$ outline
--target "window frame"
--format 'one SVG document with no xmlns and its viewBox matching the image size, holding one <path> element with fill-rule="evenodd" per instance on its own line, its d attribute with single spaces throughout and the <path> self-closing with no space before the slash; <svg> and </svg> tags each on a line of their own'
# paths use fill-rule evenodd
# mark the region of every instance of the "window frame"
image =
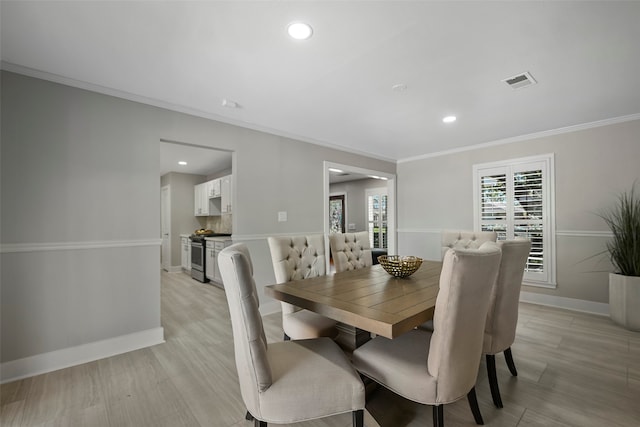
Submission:
<svg viewBox="0 0 640 427">
<path fill-rule="evenodd" d="M 479 164 L 473 165 L 473 207 L 474 231 L 482 231 L 482 212 L 481 177 L 504 173 L 508 184 L 507 204 L 510 211 L 512 211 L 514 198 L 513 183 L 514 173 L 538 168 L 542 171 L 543 211 L 542 225 L 543 229 L 543 257 L 544 273 L 524 272 L 523 283 L 527 285 L 548 288 L 556 288 L 556 249 L 555 226 L 555 194 L 554 153 L 546 154 Z M 511 240 L 514 236 L 514 225 L 518 222 L 512 215 L 508 215 L 506 220 L 507 226 L 507 238 Z"/>
<path fill-rule="evenodd" d="M 370 244 L 373 249 L 388 249 L 389 239 L 389 220 L 388 203 L 389 205 L 388 196 L 388 189 L 385 185 L 384 187 L 375 187 L 365 189 L 365 201 L 366 229 L 369 235 Z M 373 222 L 369 220 L 370 211 L 369 206 L 369 196 L 382 195 L 387 198 L 385 205 L 385 212 L 387 219 L 385 222 L 382 215 L 379 221 L 380 230 L 386 229 L 386 233 L 384 233 L 384 238 L 381 230 L 380 232 L 380 238 L 385 239 L 387 244 L 384 248 L 374 248 L 374 238 L 369 225 Z M 377 209 L 382 213 L 382 207 Z"/>
</svg>

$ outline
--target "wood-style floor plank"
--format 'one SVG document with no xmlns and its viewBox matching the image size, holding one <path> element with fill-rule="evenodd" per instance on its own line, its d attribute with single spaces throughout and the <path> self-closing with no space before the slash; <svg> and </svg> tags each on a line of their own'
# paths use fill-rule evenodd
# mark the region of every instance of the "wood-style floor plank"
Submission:
<svg viewBox="0 0 640 427">
<path fill-rule="evenodd" d="M 185 274 L 162 272 L 162 320 L 166 342 L 156 346 L 6 384 L 0 386 L 0 426 L 5 427 L 86 427 L 158 427 L 253 427 L 244 417 L 245 409 L 238 386 L 229 316 L 224 291 L 216 287 L 195 281 Z M 516 339 L 512 349 L 519 376 L 511 377 L 501 354 L 496 357 L 498 377 L 505 408 L 496 409 L 491 400 L 484 359 L 481 363 L 476 390 L 485 425 L 501 427 L 530 427 L 589 426 L 637 427 L 640 423 L 640 333 L 625 330 L 604 317 L 522 303 Z M 431 425 L 431 407 L 413 403 L 379 387 L 367 402 L 367 410 L 381 427 L 409 427 Z M 463 400 L 445 406 L 445 422 L 448 427 L 475 426 L 467 401 Z M 288 426 L 293 427 L 351 427 L 351 414 L 341 415 Z M 270 342 L 282 340 L 281 315 L 277 313 L 264 318 L 265 333 Z"/>
</svg>

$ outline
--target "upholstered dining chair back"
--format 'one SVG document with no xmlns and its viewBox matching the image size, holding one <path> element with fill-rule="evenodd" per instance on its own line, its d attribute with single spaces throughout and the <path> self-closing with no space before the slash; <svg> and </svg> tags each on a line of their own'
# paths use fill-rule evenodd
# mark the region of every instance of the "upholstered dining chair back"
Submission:
<svg viewBox="0 0 640 427">
<path fill-rule="evenodd" d="M 485 335 L 483 353 L 494 354 L 501 352 L 510 347 L 515 339 L 518 314 L 520 291 L 526 264 L 531 248 L 531 241 L 527 239 L 515 239 L 517 240 L 500 241 L 496 244 L 502 249 L 502 258 L 495 287 L 492 291 L 487 319 L 485 326 Z"/>
<path fill-rule="evenodd" d="M 282 283 L 325 275 L 326 271 L 326 262 L 324 236 L 319 234 L 306 236 L 287 236 L 269 237 L 268 241 L 275 275 L 277 283 Z M 311 311 L 302 309 L 286 302 L 281 302 L 283 331 L 285 340 L 294 339 L 306 339 L 324 336 L 334 338 L 338 335 L 335 321 Z"/>
<path fill-rule="evenodd" d="M 449 249 L 477 249 L 484 243 L 489 241 L 496 242 L 498 233 L 494 232 L 480 231 L 480 232 L 460 230 L 443 230 L 441 234 L 442 258 Z"/>
<path fill-rule="evenodd" d="M 345 271 L 358 269 L 370 266 L 372 265 L 372 255 L 368 232 L 367 231 L 354 233 L 337 233 L 329 235 L 330 247 L 335 268 L 337 273 Z"/>
<path fill-rule="evenodd" d="M 451 249 L 445 255 L 440 280 L 440 288 L 436 302 L 433 321 L 434 330 L 432 335 L 427 363 L 430 374 L 437 379 L 437 403 L 448 403 L 464 397 L 475 384 L 482 352 L 484 325 L 488 310 L 491 291 L 496 281 L 501 256 L 501 252 L 496 243 L 488 242 L 477 249 Z"/>
<path fill-rule="evenodd" d="M 276 282 L 280 283 L 326 275 L 326 265 L 324 237 L 321 233 L 317 235 L 301 236 L 295 236 L 269 237 L 268 240 Z M 282 308 L 283 314 L 290 313 L 300 309 L 288 303 L 282 302 Z"/>
<path fill-rule="evenodd" d="M 272 383 L 272 374 L 267 355 L 268 346 L 259 309 L 259 301 L 253 277 L 253 265 L 246 245 L 239 243 L 229 246 L 220 252 L 218 261 L 228 303 L 231 319 L 236 363 L 239 379 L 241 394 L 249 412 L 253 414 L 258 413 L 259 403 L 259 393 L 269 388 Z"/>
<path fill-rule="evenodd" d="M 304 340 L 267 343 L 259 308 L 259 302 L 253 277 L 251 258 L 245 245 L 239 242 L 220 251 L 218 262 L 225 288 L 231 320 L 236 364 L 242 397 L 247 409 L 246 420 L 254 420 L 254 426 L 266 427 L 267 423 L 288 424 L 349 412 L 353 414 L 353 427 L 363 427 L 363 412 L 365 405 L 365 392 L 363 383 L 347 357 L 334 341 L 326 337 Z"/>
</svg>

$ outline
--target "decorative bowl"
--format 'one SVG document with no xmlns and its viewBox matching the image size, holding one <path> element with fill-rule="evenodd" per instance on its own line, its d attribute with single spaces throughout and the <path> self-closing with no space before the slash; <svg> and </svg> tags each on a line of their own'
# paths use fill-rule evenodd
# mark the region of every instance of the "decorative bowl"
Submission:
<svg viewBox="0 0 640 427">
<path fill-rule="evenodd" d="M 421 258 L 414 256 L 382 255 L 378 257 L 378 261 L 383 268 L 391 275 L 400 278 L 408 277 L 416 271 L 420 267 L 423 260 Z"/>
</svg>

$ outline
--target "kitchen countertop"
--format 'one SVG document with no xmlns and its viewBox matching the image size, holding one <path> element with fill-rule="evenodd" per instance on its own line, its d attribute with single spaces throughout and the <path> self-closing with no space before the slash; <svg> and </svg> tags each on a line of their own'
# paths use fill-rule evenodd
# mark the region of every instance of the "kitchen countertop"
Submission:
<svg viewBox="0 0 640 427">
<path fill-rule="evenodd" d="M 205 241 L 227 241 L 232 240 L 231 236 L 214 236 L 210 237 L 205 237 Z"/>
</svg>

